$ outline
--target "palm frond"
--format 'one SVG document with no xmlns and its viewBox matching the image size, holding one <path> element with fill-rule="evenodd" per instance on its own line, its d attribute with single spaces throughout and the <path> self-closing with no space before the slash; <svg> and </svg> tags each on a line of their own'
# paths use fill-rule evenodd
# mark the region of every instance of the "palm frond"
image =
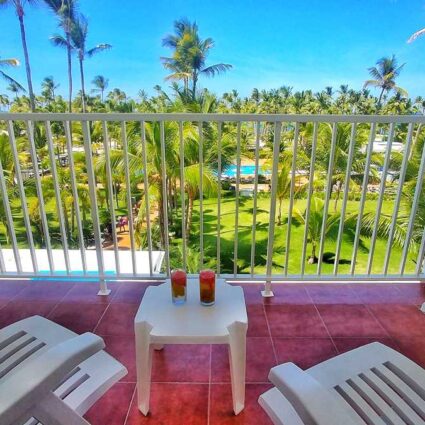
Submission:
<svg viewBox="0 0 425 425">
<path fill-rule="evenodd" d="M 403 247 L 406 239 L 407 231 L 407 220 L 400 216 L 395 223 L 394 232 L 393 244 L 399 247 Z M 388 240 L 392 223 L 392 219 L 391 215 L 381 214 L 378 221 L 377 236 Z M 375 225 L 376 215 L 373 211 L 368 213 L 364 214 L 360 231 L 363 236 L 371 237 L 374 231 Z M 414 250 L 416 243 L 413 238 L 409 242 L 409 251 Z"/>
<path fill-rule="evenodd" d="M 88 57 L 92 57 L 93 55 L 105 50 L 111 49 L 112 47 L 112 45 L 104 43 L 105 44 L 100 44 L 93 48 L 87 51 L 87 55 Z"/>
<path fill-rule="evenodd" d="M 383 76 L 382 75 L 380 71 L 379 71 L 377 67 L 370 67 L 372 68 L 368 68 L 369 74 L 376 80 L 381 80 Z"/>
<path fill-rule="evenodd" d="M 54 46 L 59 47 L 66 48 L 70 47 L 72 50 L 73 48 L 67 41 L 63 36 L 56 34 L 52 36 L 51 35 L 50 39 Z"/>
<path fill-rule="evenodd" d="M 381 85 L 380 81 L 376 80 L 366 80 L 363 86 L 365 88 L 369 86 L 378 87 Z"/>
<path fill-rule="evenodd" d="M 21 91 L 26 92 L 25 88 L 15 80 L 11 77 L 2 71 L 0 69 L 0 76 L 9 83 L 17 86 Z"/>
<path fill-rule="evenodd" d="M 398 86 L 394 86 L 393 90 L 394 90 L 402 96 L 404 97 L 408 97 L 408 92 L 404 89 Z"/>
<path fill-rule="evenodd" d="M 220 63 L 221 64 L 216 64 L 203 69 L 200 72 L 205 75 L 209 77 L 214 77 L 214 76 L 227 71 L 228 70 L 232 68 L 232 65 L 228 64 Z"/>
<path fill-rule="evenodd" d="M 407 43 L 411 43 L 417 39 L 419 37 L 424 35 L 425 33 L 425 28 L 422 29 L 412 34 L 408 40 L 407 39 Z"/>
<path fill-rule="evenodd" d="M 9 58 L 5 59 L 0 59 L 0 67 L 10 66 L 15 67 L 19 66 L 20 65 L 20 61 L 18 59 L 14 58 Z"/>
</svg>

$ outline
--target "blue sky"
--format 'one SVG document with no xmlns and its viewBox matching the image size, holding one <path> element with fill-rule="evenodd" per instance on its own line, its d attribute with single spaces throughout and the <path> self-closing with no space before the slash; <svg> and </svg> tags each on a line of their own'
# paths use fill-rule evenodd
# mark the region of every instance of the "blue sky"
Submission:
<svg viewBox="0 0 425 425">
<path fill-rule="evenodd" d="M 80 0 L 80 10 L 88 17 L 90 25 L 89 47 L 104 42 L 112 44 L 114 48 L 86 61 L 87 83 L 91 81 L 94 75 L 101 74 L 110 79 L 110 88 L 119 87 L 134 97 L 141 88 L 152 94 L 154 85 L 159 84 L 165 89 L 169 84 L 163 80 L 166 73 L 161 64 L 159 57 L 171 53 L 160 45 L 162 37 L 172 31 L 175 18 L 186 17 L 199 23 L 201 37 L 212 37 L 216 44 L 209 58 L 209 63 L 222 62 L 233 64 L 234 68 L 226 74 L 212 79 L 203 79 L 199 84 L 220 94 L 234 88 L 242 95 L 248 95 L 254 87 L 266 89 L 289 85 L 299 90 L 308 89 L 319 90 L 329 85 L 336 87 L 345 83 L 358 90 L 368 76 L 367 68 L 373 65 L 380 57 L 393 54 L 406 65 L 399 80 L 399 85 L 407 89 L 411 96 L 425 95 L 425 36 L 409 45 L 405 42 L 413 32 L 425 26 L 425 0 L 187 0 L 120 0 Z M 58 32 L 56 19 L 43 7 L 27 7 L 26 23 L 35 90 L 39 92 L 41 79 L 51 74 L 61 85 L 59 91 L 66 94 L 66 69 L 65 52 L 50 45 L 49 36 Z M 12 9 L 0 9 L 0 57 L 15 57 L 23 59 L 17 19 Z M 23 66 L 16 70 L 9 71 L 19 82 L 26 82 Z M 79 77 L 75 66 L 75 86 L 79 89 Z M 5 91 L 6 84 L 0 80 L 0 93 Z"/>
</svg>

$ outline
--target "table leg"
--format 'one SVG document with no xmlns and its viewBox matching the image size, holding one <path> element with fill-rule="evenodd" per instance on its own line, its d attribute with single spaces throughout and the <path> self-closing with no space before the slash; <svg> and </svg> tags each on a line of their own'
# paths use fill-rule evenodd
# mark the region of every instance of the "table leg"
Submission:
<svg viewBox="0 0 425 425">
<path fill-rule="evenodd" d="M 239 414 L 244 408 L 245 396 L 245 384 L 246 362 L 246 331 L 247 329 L 246 324 L 236 322 L 228 327 L 229 333 L 229 357 L 231 377 L 232 390 L 233 404 L 233 408 L 235 415 Z"/>
<path fill-rule="evenodd" d="M 153 346 L 150 342 L 150 326 L 147 324 L 138 323 L 135 327 L 136 355 L 137 381 L 137 386 L 138 408 L 146 417 L 149 411 L 150 394 L 152 361 L 153 353 Z"/>
</svg>

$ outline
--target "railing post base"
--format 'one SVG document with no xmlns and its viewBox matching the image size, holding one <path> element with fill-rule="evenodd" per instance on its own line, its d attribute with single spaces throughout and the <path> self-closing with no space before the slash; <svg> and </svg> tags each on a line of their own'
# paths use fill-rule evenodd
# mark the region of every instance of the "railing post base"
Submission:
<svg viewBox="0 0 425 425">
<path fill-rule="evenodd" d="M 266 298 L 273 297 L 274 295 L 271 288 L 271 282 L 270 280 L 266 280 L 264 284 L 264 289 L 265 290 L 261 291 L 262 296 Z"/>
<path fill-rule="evenodd" d="M 421 312 L 425 314 L 425 302 L 421 305 L 420 310 Z"/>
<path fill-rule="evenodd" d="M 269 289 L 264 289 L 266 290 L 261 291 L 262 296 L 266 298 L 273 297 L 274 297 L 274 293 Z"/>
<path fill-rule="evenodd" d="M 111 292 L 111 290 L 107 288 L 106 282 L 105 279 L 100 279 L 99 284 L 100 282 L 100 289 L 98 293 L 96 294 L 99 296 L 108 296 Z"/>
</svg>

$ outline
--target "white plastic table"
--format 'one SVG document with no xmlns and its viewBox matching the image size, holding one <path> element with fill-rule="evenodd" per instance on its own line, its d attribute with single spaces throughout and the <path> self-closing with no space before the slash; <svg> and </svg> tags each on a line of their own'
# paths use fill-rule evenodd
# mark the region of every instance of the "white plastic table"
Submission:
<svg viewBox="0 0 425 425">
<path fill-rule="evenodd" d="M 149 411 L 152 360 L 153 348 L 167 344 L 229 344 L 229 351 L 234 414 L 238 414 L 243 410 L 245 399 L 246 338 L 248 323 L 244 295 L 241 287 L 229 285 L 219 278 L 216 283 L 216 303 L 212 306 L 201 306 L 199 298 L 199 283 L 197 279 L 188 279 L 187 302 L 182 305 L 174 305 L 171 300 L 171 290 L 169 281 L 159 286 L 150 286 L 146 291 L 135 318 L 138 406 L 140 411 L 146 416 Z"/>
</svg>

